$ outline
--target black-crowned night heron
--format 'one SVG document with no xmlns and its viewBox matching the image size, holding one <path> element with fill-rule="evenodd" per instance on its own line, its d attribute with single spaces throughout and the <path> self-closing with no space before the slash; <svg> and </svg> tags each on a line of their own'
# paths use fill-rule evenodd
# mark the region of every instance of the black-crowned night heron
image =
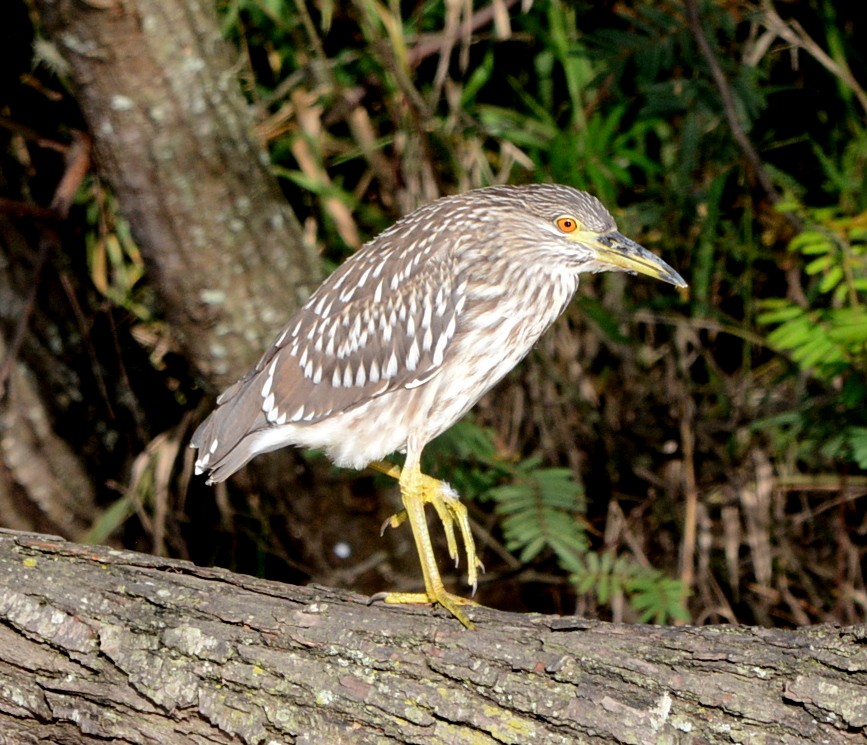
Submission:
<svg viewBox="0 0 867 745">
<path fill-rule="evenodd" d="M 583 272 L 620 271 L 644 274 L 683 288 L 686 282 L 669 265 L 617 231 L 614 219 L 595 197 L 563 185 L 493 186 L 437 200 L 411 213 L 364 246 L 333 273 L 290 320 L 255 368 L 217 398 L 217 407 L 194 433 L 191 446 L 198 449 L 196 473 L 209 473 L 209 483 L 223 481 L 257 455 L 289 445 L 320 448 L 339 466 L 361 469 L 369 465 L 398 479 L 404 510 L 387 521 L 391 525 L 410 524 L 423 571 L 424 593 L 389 593 L 380 597 L 390 603 L 439 603 L 468 627 L 473 626 L 460 606 L 472 602 L 445 590 L 439 573 L 425 517 L 425 504 L 432 504 L 443 524 L 451 558 L 457 562 L 456 524 L 464 544 L 470 584 L 475 588 L 479 563 L 465 507 L 448 485 L 422 474 L 419 460 L 426 444 L 458 420 L 527 353 L 570 302 Z M 396 451 L 406 452 L 402 469 L 379 460 Z"/>
</svg>

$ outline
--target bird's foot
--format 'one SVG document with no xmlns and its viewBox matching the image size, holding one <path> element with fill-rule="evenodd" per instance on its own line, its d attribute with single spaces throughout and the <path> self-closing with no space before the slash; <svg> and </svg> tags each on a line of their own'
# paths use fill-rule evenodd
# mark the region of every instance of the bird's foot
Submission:
<svg viewBox="0 0 867 745">
<path fill-rule="evenodd" d="M 468 583 L 472 588 L 472 595 L 476 592 L 478 581 L 478 571 L 484 572 L 484 567 L 476 553 L 474 540 L 471 530 L 466 506 L 461 501 L 459 496 L 449 484 L 419 473 L 419 489 L 424 504 L 432 504 L 443 526 L 447 541 L 449 555 L 458 567 L 460 559 L 455 532 L 455 524 L 460 532 L 465 549 L 468 566 Z M 405 509 L 388 518 L 382 525 L 381 534 L 389 527 L 397 528 L 407 520 L 408 514 Z M 431 600 L 415 602 L 439 602 L 445 607 L 449 607 L 436 598 Z M 442 594 L 448 595 L 443 589 Z M 463 601 L 468 604 L 473 601 Z"/>
<path fill-rule="evenodd" d="M 477 584 L 478 570 L 484 568 L 477 556 L 466 508 L 452 488 L 444 483 L 422 474 L 416 461 L 410 466 L 402 469 L 389 463 L 381 462 L 371 463 L 373 468 L 398 479 L 405 509 L 389 518 L 382 527 L 396 527 L 405 522 L 410 523 L 424 578 L 425 593 L 382 593 L 373 597 L 394 604 L 405 603 L 420 604 L 437 603 L 446 609 L 465 626 L 470 629 L 474 626 L 459 606 L 476 604 L 470 600 L 450 593 L 445 590 L 437 565 L 425 515 L 426 504 L 433 505 L 445 530 L 450 555 L 457 565 L 459 557 L 455 526 L 460 530 L 468 563 L 468 578 L 474 592 Z"/>
<path fill-rule="evenodd" d="M 478 606 L 477 602 L 448 592 L 443 588 L 433 590 L 430 594 L 426 592 L 415 593 L 393 592 L 384 592 L 375 594 L 370 598 L 371 602 L 380 601 L 390 604 L 405 604 L 409 605 L 428 604 L 438 604 L 448 611 L 468 629 L 473 629 L 474 625 L 459 606 Z"/>
</svg>

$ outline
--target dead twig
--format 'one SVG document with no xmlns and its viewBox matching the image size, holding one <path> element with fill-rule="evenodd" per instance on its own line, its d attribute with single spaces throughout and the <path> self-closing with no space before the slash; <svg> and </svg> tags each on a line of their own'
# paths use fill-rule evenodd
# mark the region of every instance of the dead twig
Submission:
<svg viewBox="0 0 867 745">
<path fill-rule="evenodd" d="M 707 64 L 712 78 L 719 92 L 724 114 L 732 134 L 748 163 L 753 173 L 770 201 L 775 205 L 781 198 L 740 120 L 731 87 L 702 27 L 698 13 L 697 0 L 685 0 L 688 22 L 692 34 L 695 39 L 699 49 Z"/>
<path fill-rule="evenodd" d="M 55 190 L 50 208 L 33 207 L 24 211 L 35 217 L 50 216 L 52 220 L 62 220 L 67 217 L 74 195 L 89 169 L 90 165 L 91 138 L 84 133 L 76 132 L 66 152 L 66 169 Z M 47 263 L 48 256 L 52 249 L 60 244 L 60 239 L 55 227 L 46 227 L 41 236 L 30 285 L 14 335 L 8 347 L 6 356 L 0 368 L 0 400 L 5 396 L 6 385 L 29 327 L 29 322 L 35 308 L 37 291 L 40 285 L 40 279 Z"/>
</svg>

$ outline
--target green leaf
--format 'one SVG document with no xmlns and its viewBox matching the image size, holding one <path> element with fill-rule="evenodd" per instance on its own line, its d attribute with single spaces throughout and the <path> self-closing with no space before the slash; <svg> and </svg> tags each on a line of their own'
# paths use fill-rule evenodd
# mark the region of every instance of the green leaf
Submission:
<svg viewBox="0 0 867 745">
<path fill-rule="evenodd" d="M 835 258 L 826 254 L 809 262 L 805 267 L 805 272 L 810 275 L 814 275 L 826 270 L 831 266 Z"/>
<path fill-rule="evenodd" d="M 849 428 L 846 433 L 849 446 L 852 451 L 852 458 L 861 470 L 867 470 L 867 427 L 854 426 Z"/>
<path fill-rule="evenodd" d="M 821 280 L 819 284 L 819 291 L 823 293 L 827 293 L 835 289 L 840 283 L 844 277 L 843 267 L 839 264 L 834 264 L 828 268 L 827 272 Z"/>
<path fill-rule="evenodd" d="M 826 233 L 817 231 L 806 230 L 801 233 L 791 240 L 788 246 L 789 251 L 796 251 L 805 255 L 812 255 L 825 254 L 834 250 L 834 244 Z"/>
</svg>

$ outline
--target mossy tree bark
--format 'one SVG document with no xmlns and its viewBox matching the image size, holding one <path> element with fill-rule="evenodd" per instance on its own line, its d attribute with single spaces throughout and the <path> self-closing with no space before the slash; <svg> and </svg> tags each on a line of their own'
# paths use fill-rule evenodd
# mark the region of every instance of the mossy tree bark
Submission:
<svg viewBox="0 0 867 745">
<path fill-rule="evenodd" d="M 267 154 L 254 136 L 253 120 L 238 83 L 238 62 L 222 38 L 212 3 L 207 0 L 109 0 L 105 2 L 78 2 L 74 0 L 37 0 L 45 28 L 68 69 L 93 136 L 98 171 L 108 180 L 143 252 L 171 324 L 193 362 L 215 388 L 225 387 L 252 366 L 290 313 L 315 287 L 320 276 L 319 260 L 305 243 L 297 222 L 270 173 Z"/>
<path fill-rule="evenodd" d="M 74 544 L 48 536 L 0 531 L 0 742 L 227 743 L 339 742 L 486 743 L 861 743 L 867 727 L 867 629 L 823 626 L 792 631 L 736 627 L 676 628 L 616 625 L 570 618 L 509 614 L 484 608 L 469 609 L 478 629 L 470 632 L 446 614 L 426 608 L 368 606 L 364 598 L 321 587 L 300 588 L 139 554 Z"/>
</svg>

